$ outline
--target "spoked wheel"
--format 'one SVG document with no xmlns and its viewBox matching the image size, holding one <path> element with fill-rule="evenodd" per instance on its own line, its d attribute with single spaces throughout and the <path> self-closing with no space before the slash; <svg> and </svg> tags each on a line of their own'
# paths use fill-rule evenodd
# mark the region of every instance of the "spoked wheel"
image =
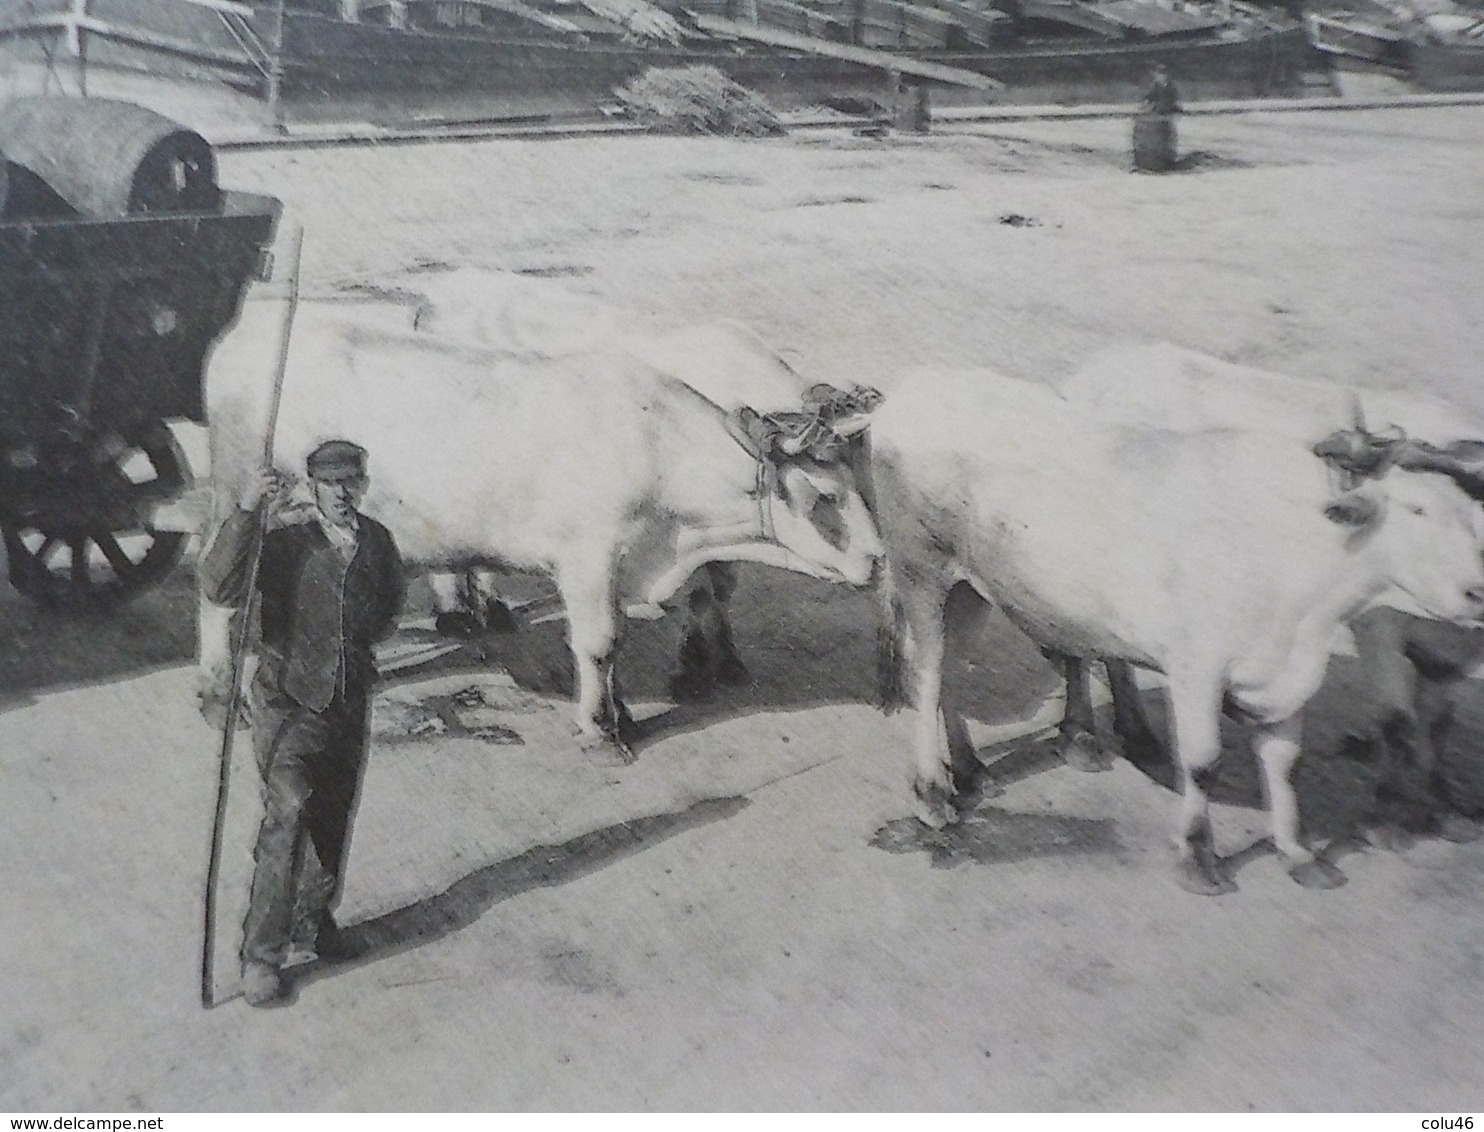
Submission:
<svg viewBox="0 0 1484 1132">
<path fill-rule="evenodd" d="M 180 559 L 186 537 L 183 533 L 155 531 L 150 524 L 154 508 L 188 484 L 189 467 L 168 428 L 159 420 L 112 427 L 60 427 L 34 442 L 6 444 L 3 500 L 5 508 L 0 517 L 12 584 L 26 596 L 51 607 L 74 612 L 110 609 L 160 581 Z"/>
</svg>

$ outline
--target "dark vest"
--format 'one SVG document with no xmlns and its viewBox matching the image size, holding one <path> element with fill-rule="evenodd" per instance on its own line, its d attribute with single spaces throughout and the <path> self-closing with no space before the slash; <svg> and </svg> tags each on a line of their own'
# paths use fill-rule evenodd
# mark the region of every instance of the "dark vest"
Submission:
<svg viewBox="0 0 1484 1132">
<path fill-rule="evenodd" d="M 260 571 L 262 660 L 265 680 L 310 710 L 323 711 L 338 693 L 348 698 L 365 697 L 375 679 L 373 644 L 391 629 L 402 598 L 401 562 L 390 533 L 378 522 L 360 515 L 357 548 L 349 563 L 316 523 L 299 524 L 270 532 L 264 540 Z"/>
</svg>

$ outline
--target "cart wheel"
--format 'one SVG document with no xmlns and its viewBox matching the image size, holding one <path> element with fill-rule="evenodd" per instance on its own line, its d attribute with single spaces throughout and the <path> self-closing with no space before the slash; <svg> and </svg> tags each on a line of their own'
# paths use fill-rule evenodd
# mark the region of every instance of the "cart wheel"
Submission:
<svg viewBox="0 0 1484 1132">
<path fill-rule="evenodd" d="M 160 420 L 108 428 L 57 430 L 36 443 L 10 446 L 7 451 L 8 507 L 0 519 L 12 585 L 23 594 L 47 606 L 68 611 L 93 611 L 110 609 L 161 580 L 181 558 L 186 534 L 156 531 L 150 525 L 154 506 L 177 494 L 191 479 L 187 462 L 167 427 Z"/>
</svg>

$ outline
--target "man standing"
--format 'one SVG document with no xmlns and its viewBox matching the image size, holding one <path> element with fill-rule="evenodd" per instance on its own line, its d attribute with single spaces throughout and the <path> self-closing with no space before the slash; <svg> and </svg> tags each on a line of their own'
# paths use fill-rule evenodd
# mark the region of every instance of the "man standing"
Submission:
<svg viewBox="0 0 1484 1132">
<path fill-rule="evenodd" d="M 335 928 L 331 911 L 339 890 L 353 807 L 367 749 L 369 705 L 375 674 L 373 643 L 391 631 L 405 591 L 401 558 L 389 530 L 357 511 L 368 484 L 365 450 L 345 440 L 328 440 L 309 455 L 306 468 L 315 499 L 313 507 L 290 509 L 287 478 L 273 470 L 263 472 L 245 489 L 236 512 L 225 521 L 200 560 L 201 581 L 209 601 L 238 605 L 246 594 L 254 534 L 267 516 L 256 586 L 260 599 L 260 646 L 249 699 L 255 757 L 262 777 L 265 812 L 254 851 L 254 868 L 242 953 L 245 997 L 253 1005 L 271 1005 L 287 995 L 283 969 L 316 958 L 316 948 L 329 945 Z"/>
<path fill-rule="evenodd" d="M 1144 92 L 1133 130 L 1133 164 L 1135 171 L 1166 172 L 1176 167 L 1178 151 L 1175 118 L 1182 110 L 1177 89 L 1164 64 L 1155 64 L 1150 70 L 1149 83 Z"/>
</svg>

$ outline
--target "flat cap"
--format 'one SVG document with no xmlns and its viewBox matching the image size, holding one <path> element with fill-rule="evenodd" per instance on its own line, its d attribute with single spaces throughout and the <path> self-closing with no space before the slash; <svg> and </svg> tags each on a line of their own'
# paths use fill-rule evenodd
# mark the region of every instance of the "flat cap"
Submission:
<svg viewBox="0 0 1484 1132">
<path fill-rule="evenodd" d="M 332 439 L 321 444 L 310 453 L 306 461 L 306 471 L 310 477 L 321 480 L 343 480 L 366 475 L 366 449 L 344 439 Z"/>
</svg>

